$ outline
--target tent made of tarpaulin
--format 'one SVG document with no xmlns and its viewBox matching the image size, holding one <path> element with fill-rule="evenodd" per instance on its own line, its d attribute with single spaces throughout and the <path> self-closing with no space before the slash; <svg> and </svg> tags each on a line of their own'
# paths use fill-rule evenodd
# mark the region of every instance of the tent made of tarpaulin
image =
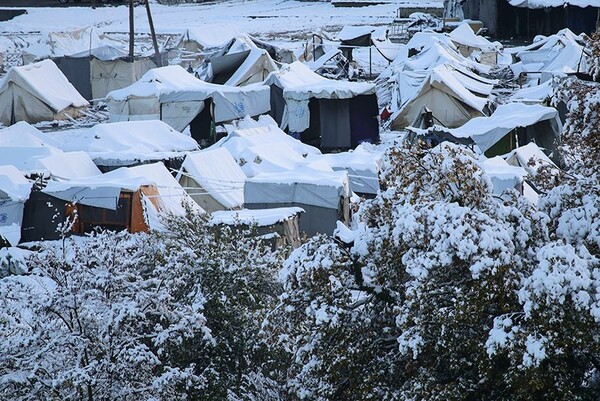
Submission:
<svg viewBox="0 0 600 401">
<path fill-rule="evenodd" d="M 210 213 L 220 210 L 240 209 L 244 202 L 243 189 L 246 176 L 236 161 L 225 148 L 216 148 L 187 154 L 177 178 L 182 186 L 188 190 L 188 194 L 206 211 Z"/>
<path fill-rule="evenodd" d="M 256 48 L 236 53 L 212 57 L 210 61 L 212 72 L 212 77 L 211 82 L 218 84 L 222 84 L 232 86 L 244 86 L 250 84 L 263 82 L 271 72 L 279 70 L 266 50 Z"/>
<path fill-rule="evenodd" d="M 296 62 L 284 67 L 279 71 L 270 74 L 264 84 L 271 86 L 271 114 L 280 127 L 293 134 L 299 134 L 303 141 L 324 148 L 348 148 L 357 146 L 360 142 L 374 142 L 379 139 L 378 110 L 374 84 L 330 80 L 320 76 L 301 63 Z"/>
<path fill-rule="evenodd" d="M 468 70 L 448 65 L 440 65 L 429 71 L 402 72 L 396 75 L 394 91 L 392 95 L 392 104 L 396 109 L 391 118 L 391 129 L 402 130 L 409 126 L 423 128 L 436 124 L 451 128 L 460 126 L 475 117 L 484 116 L 487 110 L 491 92 L 495 81 L 482 78 Z M 427 122 L 424 118 L 429 118 L 433 121 Z"/>
<path fill-rule="evenodd" d="M 270 108 L 268 87 L 261 85 L 251 85 L 244 87 L 233 87 L 208 83 L 196 78 L 179 66 L 169 66 L 150 70 L 137 82 L 125 88 L 112 92 L 108 94 L 110 117 L 111 122 L 122 121 L 160 119 L 178 131 L 182 131 L 196 119 L 202 121 L 196 126 L 192 125 L 192 135 L 196 140 L 204 139 L 209 132 L 211 124 L 229 121 L 247 116 L 254 116 L 268 112 Z"/>
<path fill-rule="evenodd" d="M 23 217 L 24 204 L 29 197 L 33 183 L 27 180 L 20 171 L 13 166 L 5 165 L 0 167 L 0 247 L 7 246 L 16 246 L 19 242 L 21 238 L 21 229 Z"/>
<path fill-rule="evenodd" d="M 533 141 L 539 146 L 553 152 L 560 140 L 562 125 L 556 109 L 539 105 L 527 105 L 520 103 L 509 103 L 511 104 L 500 105 L 491 116 L 472 119 L 461 127 L 448 131 L 456 137 L 470 137 L 488 157 L 505 154 L 516 148 Z"/>
<path fill-rule="evenodd" d="M 44 189 L 34 192 L 26 205 L 23 232 L 27 241 L 59 238 L 61 234 L 57 229 L 67 218 L 76 219 L 72 230 L 77 233 L 89 232 L 97 227 L 119 230 L 127 229 L 131 232 L 148 231 L 148 229 L 159 229 L 163 226 L 159 216 L 164 213 L 184 216 L 188 207 L 199 212 L 205 212 L 195 204 L 162 163 L 155 163 L 128 168 L 122 168 L 83 180 L 50 181 Z"/>
<path fill-rule="evenodd" d="M 515 8 L 507 7 L 503 8 L 508 11 L 503 13 L 502 17 L 513 17 L 512 25 L 509 30 L 508 34 L 513 34 L 516 29 L 517 33 L 521 30 L 538 34 L 549 34 L 565 27 L 579 33 L 591 34 L 596 31 L 600 12 L 600 3 L 596 0 L 507 0 L 508 4 Z"/>
<path fill-rule="evenodd" d="M 181 65 L 186 68 L 190 67 L 194 68 L 201 64 L 207 57 L 217 52 L 224 47 L 228 45 L 232 39 L 240 33 L 238 29 L 232 24 L 204 24 L 200 27 L 196 27 L 188 28 L 179 40 L 179 43 L 175 46 L 181 51 L 180 60 Z"/>
<path fill-rule="evenodd" d="M 494 66 L 497 64 L 499 51 L 501 50 L 502 46 L 499 42 L 491 42 L 485 38 L 476 34 L 467 22 L 463 22 L 459 26 L 449 33 L 449 37 L 463 56 L 468 57 L 474 56 L 483 64 Z"/>
<path fill-rule="evenodd" d="M 13 67 L 0 82 L 0 121 L 5 125 L 10 125 L 20 121 L 34 123 L 45 121 L 60 120 L 79 116 L 82 110 L 90 104 L 82 97 L 55 64 L 50 60 L 45 60 L 40 62 L 20 67 Z"/>
<path fill-rule="evenodd" d="M 105 98 L 109 92 L 129 86 L 138 80 L 149 70 L 158 66 L 153 57 L 135 57 L 132 61 L 127 55 L 127 51 L 109 45 L 72 55 L 58 57 L 53 59 L 59 68 L 80 93 L 88 100 Z"/>
<path fill-rule="evenodd" d="M 349 219 L 349 190 L 348 175 L 346 171 L 324 171 L 303 167 L 291 171 L 272 173 L 262 173 L 246 180 L 244 187 L 244 206 L 250 209 L 261 209 L 281 207 L 300 207 L 306 211 L 300 222 L 300 230 L 310 235 L 318 233 L 332 234 L 339 219 L 348 225 Z"/>
</svg>

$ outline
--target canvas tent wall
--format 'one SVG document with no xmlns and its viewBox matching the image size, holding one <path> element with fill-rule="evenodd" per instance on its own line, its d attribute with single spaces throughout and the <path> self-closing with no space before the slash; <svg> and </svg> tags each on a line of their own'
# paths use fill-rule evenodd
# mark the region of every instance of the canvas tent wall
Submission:
<svg viewBox="0 0 600 401">
<path fill-rule="evenodd" d="M 51 60 L 45 60 L 40 62 L 20 67 L 13 67 L 0 82 L 0 121 L 5 125 L 10 125 L 20 121 L 34 123 L 45 121 L 60 120 L 79 116 L 82 109 L 86 108 L 89 104 L 76 90 Z"/>
<path fill-rule="evenodd" d="M 347 171 L 322 171 L 305 167 L 286 172 L 270 173 L 262 173 L 246 180 L 244 187 L 244 206 L 250 209 L 261 209 L 283 207 L 300 207 L 306 211 L 300 222 L 300 230 L 310 235 L 318 233 L 331 234 L 336 226 L 338 219 L 348 225 L 349 221 L 349 198 L 350 194 Z"/>
<path fill-rule="evenodd" d="M 240 209 L 244 203 L 243 188 L 246 176 L 230 153 L 224 148 L 216 148 L 190 153 L 185 158 L 177 177 L 181 185 L 186 188 L 192 199 L 206 211 L 210 213 L 220 210 Z"/>
<path fill-rule="evenodd" d="M 207 83 L 199 80 L 179 66 L 169 66 L 150 70 L 136 83 L 128 87 L 108 93 L 110 122 L 158 119 L 165 122 L 175 129 L 181 131 L 191 124 L 192 137 L 198 141 L 210 139 L 211 124 L 224 122 L 247 116 L 255 116 L 269 111 L 269 88 L 261 85 L 251 85 L 241 88 Z"/>
<path fill-rule="evenodd" d="M 210 82 L 232 86 L 244 86 L 250 84 L 263 82 L 271 72 L 279 70 L 266 50 L 258 49 L 251 49 L 244 51 L 210 58 L 211 77 Z"/>
<path fill-rule="evenodd" d="M 336 81 L 319 76 L 301 63 L 296 62 L 284 67 L 278 72 L 271 73 L 264 83 L 271 87 L 271 115 L 279 125 L 290 133 L 298 136 L 305 142 L 324 148 L 348 148 L 357 146 L 361 142 L 375 142 L 379 140 L 378 108 L 374 84 Z"/>
<path fill-rule="evenodd" d="M 33 183 L 27 180 L 20 171 L 13 166 L 4 165 L 0 167 L 0 248 L 4 246 L 16 246 L 19 242 L 21 238 L 21 229 L 23 218 L 24 205 L 29 197 Z"/>
<path fill-rule="evenodd" d="M 482 78 L 466 69 L 449 65 L 439 65 L 430 71 L 400 72 L 396 77 L 392 103 L 397 108 L 390 118 L 392 129 L 401 130 L 409 126 L 422 128 L 426 128 L 434 124 L 438 124 L 447 127 L 458 127 L 475 117 L 484 116 L 488 109 L 492 89 L 495 81 Z"/>
</svg>

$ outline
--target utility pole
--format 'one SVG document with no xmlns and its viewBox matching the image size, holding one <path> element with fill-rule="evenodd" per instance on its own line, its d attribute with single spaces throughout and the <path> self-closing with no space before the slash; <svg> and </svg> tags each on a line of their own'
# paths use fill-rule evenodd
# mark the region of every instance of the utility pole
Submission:
<svg viewBox="0 0 600 401">
<path fill-rule="evenodd" d="M 129 0 L 129 25 L 130 29 L 129 46 L 129 56 L 132 62 L 134 58 L 134 0 Z"/>
<path fill-rule="evenodd" d="M 150 7 L 149 0 L 145 0 L 147 15 L 148 20 L 153 43 L 153 45 L 155 53 L 155 63 L 156 61 L 158 67 L 162 67 L 162 62 L 160 58 L 160 54 L 157 40 L 153 21 Z"/>
</svg>

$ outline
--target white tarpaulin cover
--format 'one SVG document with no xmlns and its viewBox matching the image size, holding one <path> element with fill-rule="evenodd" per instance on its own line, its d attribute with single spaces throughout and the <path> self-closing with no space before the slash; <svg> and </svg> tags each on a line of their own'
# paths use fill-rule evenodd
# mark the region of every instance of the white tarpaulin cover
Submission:
<svg viewBox="0 0 600 401">
<path fill-rule="evenodd" d="M 328 79 L 317 74 L 300 62 L 295 62 L 281 68 L 281 70 L 270 74 L 264 82 L 265 85 L 275 85 L 283 90 L 283 96 L 286 104 L 281 125 L 282 130 L 288 127 L 291 132 L 302 132 L 310 126 L 310 117 L 308 105 L 311 98 L 326 99 L 349 99 L 361 95 L 375 94 L 375 84 L 366 83 L 339 81 Z"/>
<path fill-rule="evenodd" d="M 60 148 L 65 151 L 84 151 L 99 165 L 122 165 L 133 164 L 140 161 L 146 161 L 161 160 L 181 156 L 183 152 L 199 150 L 197 142 L 189 136 L 175 130 L 162 121 L 155 120 L 147 121 L 132 121 L 98 124 L 90 128 L 62 131 L 53 135 L 56 142 L 60 143 Z"/>
<path fill-rule="evenodd" d="M 13 67 L 0 82 L 0 121 L 6 125 L 19 121 L 36 122 L 61 118 L 60 112 L 70 108 L 86 107 L 90 104 L 82 97 L 59 69 L 53 61 L 45 60 L 40 62 L 20 67 Z"/>
<path fill-rule="evenodd" d="M 225 83 L 225 85 L 232 86 L 244 86 L 250 84 L 263 82 L 271 72 L 279 70 L 278 69 L 268 52 L 264 49 L 250 49 L 250 52 L 240 67 L 235 72 Z"/>
<path fill-rule="evenodd" d="M 262 173 L 247 179 L 244 188 L 244 195 L 245 203 L 253 204 L 276 203 L 298 203 L 338 210 L 340 203 L 340 198 L 349 196 L 350 192 L 348 180 L 348 175 L 346 171 L 325 171 L 317 170 L 307 167 L 303 167 L 290 171 L 271 173 Z"/>
<path fill-rule="evenodd" d="M 458 128 L 448 131 L 456 137 L 463 138 L 468 137 L 473 139 L 483 153 L 486 151 L 511 131 L 516 128 L 530 126 L 542 121 L 549 120 L 554 120 L 556 124 L 555 127 L 560 130 L 562 126 L 556 109 L 539 105 L 529 105 L 518 103 L 509 103 L 511 104 L 500 105 L 490 117 L 485 117 L 475 118 Z M 559 130 L 557 135 L 561 135 Z"/>
<path fill-rule="evenodd" d="M 243 87 L 233 87 L 208 83 L 197 79 L 181 67 L 176 65 L 153 69 L 149 71 L 137 82 L 125 88 L 110 92 L 108 96 L 111 121 L 160 119 L 160 105 L 164 103 L 191 102 L 201 102 L 212 97 L 214 104 L 214 117 L 216 123 L 241 118 L 247 115 L 253 116 L 268 112 L 270 108 L 270 93 L 268 87 L 261 85 L 250 85 Z M 190 122 L 196 115 L 191 115 Z"/>
<path fill-rule="evenodd" d="M 11 246 L 15 246 L 19 243 L 21 236 L 21 228 L 23 215 L 24 203 L 29 197 L 33 183 L 24 178 L 23 174 L 13 166 L 0 166 L 0 238 L 4 238 Z"/>
<path fill-rule="evenodd" d="M 182 169 L 193 179 L 211 196 L 227 209 L 231 209 L 241 207 L 244 202 L 243 186 L 246 176 L 230 153 L 224 148 L 213 148 L 188 154 L 182 165 Z"/>
</svg>

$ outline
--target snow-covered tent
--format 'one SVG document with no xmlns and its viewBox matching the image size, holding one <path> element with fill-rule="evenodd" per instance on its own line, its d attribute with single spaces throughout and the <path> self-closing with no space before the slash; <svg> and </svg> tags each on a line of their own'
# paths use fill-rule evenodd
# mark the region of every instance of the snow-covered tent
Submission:
<svg viewBox="0 0 600 401">
<path fill-rule="evenodd" d="M 211 214 L 211 218 L 208 224 L 215 225 L 240 226 L 245 227 L 255 226 L 259 237 L 272 243 L 274 248 L 289 245 L 295 248 L 301 245 L 299 223 L 300 215 L 304 210 L 297 207 L 287 207 L 285 208 L 277 208 L 253 210 L 246 209 L 231 211 L 217 211 Z"/>
<path fill-rule="evenodd" d="M 447 127 L 458 127 L 475 117 L 483 116 L 488 112 L 491 92 L 496 81 L 483 78 L 466 69 L 451 65 L 445 64 L 436 67 L 429 71 L 406 71 L 396 74 L 392 96 L 392 105 L 391 128 L 399 131 L 409 126 L 424 128 L 437 124 Z"/>
<path fill-rule="evenodd" d="M 271 114 L 280 127 L 295 135 L 299 135 L 303 142 L 314 144 L 323 148 L 348 148 L 357 146 L 361 142 L 374 142 L 379 140 L 378 110 L 375 86 L 369 83 L 346 82 L 332 80 L 319 76 L 299 61 L 283 67 L 280 71 L 271 73 L 264 83 L 271 87 Z"/>
<path fill-rule="evenodd" d="M 262 85 L 251 85 L 243 87 L 233 87 L 208 83 L 197 79 L 179 66 L 167 66 L 148 71 L 139 81 L 128 87 L 111 92 L 108 94 L 110 117 L 111 122 L 123 121 L 159 119 L 181 132 L 190 124 L 192 137 L 199 141 L 211 138 L 211 124 L 224 122 L 248 116 L 255 116 L 269 111 L 269 88 Z"/>
<path fill-rule="evenodd" d="M 544 153 L 542 149 L 533 142 L 531 142 L 523 146 L 519 147 L 510 152 L 506 159 L 507 163 L 510 165 L 524 168 L 530 176 L 535 177 L 538 173 L 538 169 L 545 168 L 553 172 L 551 174 L 559 175 L 560 170 L 556 164 Z"/>
<path fill-rule="evenodd" d="M 473 119 L 460 127 L 448 131 L 457 138 L 471 138 L 488 157 L 505 154 L 518 147 L 533 141 L 539 146 L 551 152 L 556 149 L 556 145 L 560 140 L 562 125 L 556 109 L 539 105 L 527 105 L 519 103 L 509 103 L 511 104 L 500 105 L 491 116 Z"/>
<path fill-rule="evenodd" d="M 244 202 L 243 188 L 246 176 L 230 153 L 224 148 L 215 148 L 187 154 L 177 177 L 182 186 L 186 188 L 192 199 L 209 213 L 220 210 L 240 209 Z"/>
<path fill-rule="evenodd" d="M 77 91 L 55 64 L 50 60 L 45 60 L 40 62 L 20 67 L 13 67 L 0 82 L 0 122 L 5 125 L 10 125 L 20 121 L 33 123 L 44 121 L 60 120 L 79 116 L 82 109 L 86 108 L 89 104 Z"/>
<path fill-rule="evenodd" d="M 352 52 L 354 47 L 367 47 L 374 46 L 377 51 L 387 60 L 391 62 L 395 59 L 398 53 L 399 46 L 391 42 L 387 37 L 388 31 L 388 27 L 379 27 L 363 25 L 361 26 L 353 26 L 345 25 L 337 35 L 337 38 L 340 42 L 340 48 L 347 60 L 352 61 L 353 59 Z"/>
<path fill-rule="evenodd" d="M 209 82 L 231 86 L 244 86 L 250 84 L 263 82 L 271 72 L 279 70 L 266 50 L 255 48 L 240 52 L 211 57 L 209 61 L 211 73 Z"/>
<path fill-rule="evenodd" d="M 132 121 L 98 124 L 90 128 L 67 130 L 56 133 L 48 133 L 59 148 L 65 151 L 85 151 L 96 165 L 106 171 L 118 167 L 135 165 L 158 161 L 163 161 L 166 165 L 176 164 L 172 167 L 177 167 L 187 152 L 198 150 L 198 143 L 192 138 L 175 130 L 165 123 L 159 120 L 149 120 L 145 121 Z"/>
<path fill-rule="evenodd" d="M 16 246 L 19 242 L 21 238 L 21 229 L 23 218 L 24 204 L 29 197 L 33 183 L 27 180 L 20 171 L 13 166 L 7 165 L 0 165 L 0 248 L 4 246 Z"/>
<path fill-rule="evenodd" d="M 350 191 L 347 171 L 330 171 L 316 170 L 306 166 L 289 171 L 272 173 L 262 173 L 246 180 L 244 187 L 244 206 L 250 209 L 261 209 L 283 207 L 300 207 L 306 211 L 300 221 L 300 230 L 310 235 L 318 233 L 331 234 L 336 227 L 336 223 L 339 219 L 347 225 L 349 222 L 349 199 Z"/>
<path fill-rule="evenodd" d="M 459 26 L 449 33 L 449 37 L 463 56 L 475 58 L 480 62 L 484 64 L 493 66 L 497 65 L 499 52 L 502 48 L 502 45 L 498 42 L 491 42 L 485 38 L 476 34 L 467 22 L 463 22 Z"/>
<path fill-rule="evenodd" d="M 108 173 L 76 180 L 49 181 L 41 191 L 35 192 L 26 206 L 23 232 L 27 241 L 60 238 L 58 229 L 63 221 L 68 218 L 73 222 L 70 231 L 77 233 L 90 232 L 96 227 L 134 232 L 147 231 L 151 229 L 161 229 L 163 225 L 160 219 L 161 214 L 185 215 L 186 211 L 185 204 L 199 212 L 204 212 L 191 199 L 162 163 L 154 163 L 128 168 L 124 167 Z"/>
<path fill-rule="evenodd" d="M 370 197 L 374 197 L 379 191 L 379 174 L 381 170 L 383 154 L 378 152 L 372 152 L 364 148 L 363 145 L 359 145 L 355 150 L 347 152 L 331 153 L 313 157 L 310 159 L 321 158 L 335 171 L 347 171 L 349 175 L 350 190 L 359 195 Z"/>
<path fill-rule="evenodd" d="M 180 39 L 176 47 L 181 49 L 182 53 L 179 60 L 180 64 L 186 68 L 190 67 L 194 68 L 198 66 L 209 56 L 224 47 L 236 36 L 240 34 L 239 30 L 232 24 L 220 24 L 216 25 L 204 24 L 200 27 L 193 27 L 187 29 Z"/>
<path fill-rule="evenodd" d="M 544 81 L 554 74 L 589 73 L 591 62 L 590 58 L 592 56 L 588 48 L 586 50 L 587 43 L 584 35 L 576 35 L 568 29 L 564 29 L 555 34 L 547 37 L 539 37 L 530 45 L 523 47 L 510 49 L 509 52 L 515 56 L 518 62 L 510 66 L 515 75 L 522 73 L 529 73 L 539 81 Z"/>
<path fill-rule="evenodd" d="M 512 25 L 518 25 L 512 29 L 527 28 L 535 33 L 548 34 L 563 28 L 567 28 L 576 32 L 590 34 L 596 30 L 600 14 L 600 3 L 596 0 L 507 0 L 508 4 L 514 9 L 514 15 L 522 16 Z M 511 15 L 512 10 L 508 10 L 507 14 Z"/>
</svg>

